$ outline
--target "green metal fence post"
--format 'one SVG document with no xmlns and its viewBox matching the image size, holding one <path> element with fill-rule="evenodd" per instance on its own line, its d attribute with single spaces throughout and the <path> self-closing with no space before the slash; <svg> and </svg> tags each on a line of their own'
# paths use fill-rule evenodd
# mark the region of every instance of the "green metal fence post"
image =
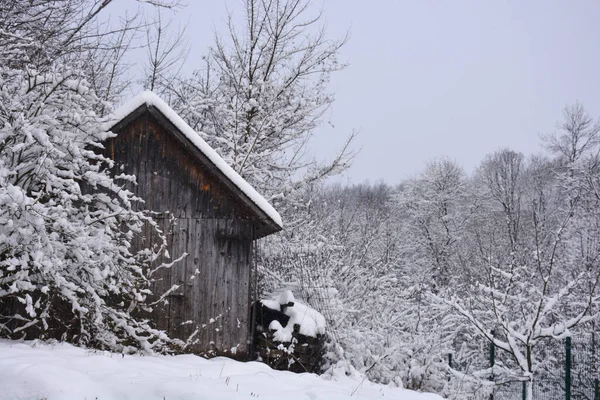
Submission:
<svg viewBox="0 0 600 400">
<path fill-rule="evenodd" d="M 527 400 L 527 389 L 526 387 L 527 383 L 528 382 L 524 381 L 522 383 L 522 400 Z M 531 400 L 530 398 L 529 400 Z"/>
<path fill-rule="evenodd" d="M 493 342 L 493 340 L 490 344 L 489 354 L 490 364 L 492 371 L 490 378 L 490 381 L 494 382 L 493 366 L 494 368 L 495 362 L 495 346 Z M 490 395 L 490 400 L 494 400 L 494 397 L 493 390 L 492 388 L 492 392 Z M 493 329 L 491 332 L 492 337 L 496 336 L 495 335 L 495 331 Z"/>
<path fill-rule="evenodd" d="M 592 362 L 594 366 L 597 366 L 598 364 L 596 349 L 596 344 L 595 325 L 595 321 L 593 321 L 592 324 Z M 597 371 L 595 372 L 596 376 L 594 380 L 594 400 L 600 400 L 600 392 L 598 376 L 598 372 Z"/>
<path fill-rule="evenodd" d="M 489 353 L 490 359 L 490 366 L 493 367 L 494 367 L 495 361 L 495 346 L 493 342 L 491 342 Z M 495 335 L 495 331 L 493 330 L 492 329 L 491 333 L 494 338 Z"/>
<path fill-rule="evenodd" d="M 452 367 L 452 354 L 450 354 L 452 353 L 448 354 L 448 364 L 451 369 Z"/>
<path fill-rule="evenodd" d="M 571 348 L 572 343 L 571 342 L 571 337 L 566 337 L 566 355 L 565 378 L 565 400 L 571 400 L 571 369 L 572 365 Z"/>
</svg>

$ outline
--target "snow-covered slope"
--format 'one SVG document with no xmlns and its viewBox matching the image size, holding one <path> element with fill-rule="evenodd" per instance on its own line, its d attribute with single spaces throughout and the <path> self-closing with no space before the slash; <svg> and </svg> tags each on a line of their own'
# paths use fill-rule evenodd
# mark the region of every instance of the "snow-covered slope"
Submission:
<svg viewBox="0 0 600 400">
<path fill-rule="evenodd" d="M 0 399 L 13 400 L 48 400 L 89 399 L 106 400 L 110 399 L 129 400 L 145 399 L 150 400 L 262 399 L 309 400 L 351 399 L 442 400 L 438 395 L 420 393 L 374 384 L 364 380 L 342 376 L 328 380 L 312 374 L 297 374 L 281 371 L 274 371 L 264 364 L 255 362 L 243 363 L 224 358 L 208 360 L 192 355 L 168 356 L 122 356 L 118 354 L 88 351 L 66 344 L 52 346 L 35 342 L 23 342 L 0 340 Z"/>
</svg>

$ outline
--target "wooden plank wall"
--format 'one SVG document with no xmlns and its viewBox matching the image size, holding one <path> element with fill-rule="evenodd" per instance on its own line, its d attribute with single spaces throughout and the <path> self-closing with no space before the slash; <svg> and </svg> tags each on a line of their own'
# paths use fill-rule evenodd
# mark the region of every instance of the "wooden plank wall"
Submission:
<svg viewBox="0 0 600 400">
<path fill-rule="evenodd" d="M 106 151 L 111 158 L 116 161 L 115 173 L 123 172 L 135 175 L 137 179 L 137 185 L 127 185 L 129 189 L 145 200 L 145 204 L 138 207 L 159 212 L 170 212 L 174 217 L 215 218 L 254 220 L 255 216 L 247 206 L 233 195 L 227 187 L 210 173 L 209 169 L 200 165 L 195 157 L 147 111 L 119 131 L 118 136 L 105 143 Z"/>
<path fill-rule="evenodd" d="M 240 240 L 238 236 L 246 234 L 251 227 L 246 223 L 217 219 L 187 219 L 179 218 L 173 228 L 171 251 L 173 257 L 178 257 L 185 252 L 189 254 L 184 261 L 174 266 L 166 278 L 156 284 L 155 291 L 159 293 L 167 290 L 173 285 L 180 285 L 169 299 L 168 332 L 175 337 L 186 339 L 196 332 L 193 343 L 188 350 L 201 354 L 212 355 L 233 355 L 243 359 L 247 355 L 248 349 L 247 343 L 250 326 L 249 314 L 250 294 L 250 270 L 249 266 L 252 242 L 248 240 Z"/>
<path fill-rule="evenodd" d="M 161 229 L 167 234 L 169 252 L 173 260 L 188 252 L 186 259 L 169 269 L 162 269 L 154 275 L 153 293 L 163 293 L 175 284 L 181 286 L 168 298 L 169 304 L 158 307 L 151 316 L 158 328 L 166 330 L 171 336 L 186 340 L 197 330 L 194 343 L 186 350 L 205 355 L 229 355 L 246 360 L 251 326 L 250 315 L 250 288 L 252 243 L 254 224 L 250 210 L 230 193 L 207 169 L 202 167 L 187 150 L 146 111 L 121 130 L 117 136 L 106 143 L 106 152 L 117 163 L 114 171 L 137 175 L 137 185 L 128 185 L 129 189 L 147 202 L 142 208 L 154 210 Z M 158 242 L 155 233 L 148 226 L 139 245 L 151 245 Z M 168 261 L 161 258 L 156 263 Z"/>
</svg>

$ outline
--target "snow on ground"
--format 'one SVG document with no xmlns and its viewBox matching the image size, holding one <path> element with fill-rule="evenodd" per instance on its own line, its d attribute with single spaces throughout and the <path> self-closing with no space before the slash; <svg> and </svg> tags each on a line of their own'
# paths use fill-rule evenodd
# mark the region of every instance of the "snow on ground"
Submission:
<svg viewBox="0 0 600 400">
<path fill-rule="evenodd" d="M 264 364 L 256 362 L 243 363 L 224 358 L 208 360 L 192 355 L 166 356 L 133 356 L 91 351 L 64 344 L 49 345 L 34 341 L 29 342 L 0 340 L 0 400 L 68 400 L 72 399 L 105 400 L 111 399 L 126 400 L 173 400 L 242 399 L 328 400 L 343 399 L 436 400 L 442 400 L 438 395 L 420 393 L 371 383 L 362 379 L 343 376 L 328 379 L 312 374 L 296 374 L 285 371 L 274 371 Z"/>
</svg>

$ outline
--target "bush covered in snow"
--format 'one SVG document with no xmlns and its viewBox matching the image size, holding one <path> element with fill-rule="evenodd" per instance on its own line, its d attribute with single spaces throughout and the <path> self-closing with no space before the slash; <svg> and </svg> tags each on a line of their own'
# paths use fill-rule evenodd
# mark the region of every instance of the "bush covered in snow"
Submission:
<svg viewBox="0 0 600 400">
<path fill-rule="evenodd" d="M 145 225 L 156 226 L 150 217 L 135 209 L 136 198 L 122 187 L 136 178 L 130 176 L 109 174 L 112 162 L 99 154 L 103 140 L 112 135 L 100 129 L 102 121 L 98 114 L 108 106 L 98 98 L 89 82 L 89 59 L 97 56 L 103 46 L 92 47 L 87 37 L 93 37 L 90 23 L 103 4 L 81 0 L 43 1 L 17 0 L 0 4 L 0 335 L 12 338 L 36 336 L 66 339 L 77 343 L 123 350 L 131 346 L 151 350 L 164 345 L 168 340 L 162 333 L 151 328 L 146 321 L 135 318 L 133 314 L 150 305 L 146 301 L 149 291 L 148 265 L 162 249 L 147 249 L 134 253 L 131 248 L 132 241 Z"/>
</svg>

